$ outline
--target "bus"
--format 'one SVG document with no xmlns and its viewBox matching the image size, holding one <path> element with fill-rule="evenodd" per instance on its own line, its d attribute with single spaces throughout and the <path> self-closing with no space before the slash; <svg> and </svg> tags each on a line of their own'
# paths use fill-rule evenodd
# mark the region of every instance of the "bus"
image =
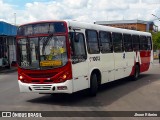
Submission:
<svg viewBox="0 0 160 120">
<path fill-rule="evenodd" d="M 26 24 L 19 26 L 17 33 L 17 52 L 18 74 L 18 80 L 20 92 L 25 92 L 48 93 L 52 94 L 57 93 L 66 93 L 70 94 L 82 90 L 87 89 L 91 95 L 95 96 L 97 93 L 99 85 L 109 82 L 123 78 L 128 77 L 133 80 L 137 79 L 140 73 L 144 72 L 149 70 L 150 64 L 153 62 L 152 37 L 150 33 L 112 27 L 80 22 L 76 21 L 40 21 Z"/>
</svg>

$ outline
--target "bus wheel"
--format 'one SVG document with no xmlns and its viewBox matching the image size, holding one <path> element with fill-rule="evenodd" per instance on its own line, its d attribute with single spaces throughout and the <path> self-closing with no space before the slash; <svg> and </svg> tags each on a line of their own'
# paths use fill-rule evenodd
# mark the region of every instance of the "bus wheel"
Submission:
<svg viewBox="0 0 160 120">
<path fill-rule="evenodd" d="M 140 70 L 139 65 L 136 65 L 135 68 L 134 75 L 132 76 L 132 80 L 137 80 L 139 76 L 140 72 Z"/>
<path fill-rule="evenodd" d="M 91 76 L 90 83 L 89 95 L 92 96 L 96 96 L 98 89 L 98 81 L 97 76 L 94 72 Z"/>
</svg>

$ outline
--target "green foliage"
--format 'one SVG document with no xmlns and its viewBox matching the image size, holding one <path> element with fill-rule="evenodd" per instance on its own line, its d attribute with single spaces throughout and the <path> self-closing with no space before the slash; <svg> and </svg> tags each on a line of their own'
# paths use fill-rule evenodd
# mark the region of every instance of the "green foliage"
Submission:
<svg viewBox="0 0 160 120">
<path fill-rule="evenodd" d="M 152 36 L 153 44 L 153 49 L 156 50 L 160 49 L 160 32 L 151 32 Z"/>
</svg>

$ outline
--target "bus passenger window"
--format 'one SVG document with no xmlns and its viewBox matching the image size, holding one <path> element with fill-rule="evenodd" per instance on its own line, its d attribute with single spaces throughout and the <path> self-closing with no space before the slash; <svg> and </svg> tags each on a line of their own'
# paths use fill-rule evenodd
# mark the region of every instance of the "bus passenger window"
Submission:
<svg viewBox="0 0 160 120">
<path fill-rule="evenodd" d="M 122 35 L 121 33 L 112 33 L 113 44 L 114 52 L 123 52 L 123 48 Z"/>
<path fill-rule="evenodd" d="M 129 34 L 125 34 L 123 35 L 124 39 L 124 49 L 126 52 L 130 52 L 133 51 L 132 44 L 132 36 Z"/>
<path fill-rule="evenodd" d="M 148 42 L 146 38 L 146 36 L 140 36 L 140 50 L 147 50 L 148 48 Z"/>
<path fill-rule="evenodd" d="M 152 46 L 151 37 L 147 37 L 148 49 L 148 50 L 152 50 Z"/>
<path fill-rule="evenodd" d="M 108 53 L 112 52 L 112 46 L 111 33 L 109 32 L 100 31 L 99 33 L 100 39 L 101 53 Z"/>
<path fill-rule="evenodd" d="M 100 52 L 98 44 L 98 38 L 97 31 L 93 30 L 87 30 L 86 32 L 87 44 L 88 48 L 88 52 L 91 54 L 98 54 Z"/>
<path fill-rule="evenodd" d="M 132 37 L 133 45 L 133 49 L 134 51 L 138 51 L 140 46 L 139 37 L 138 35 L 133 35 Z"/>
</svg>

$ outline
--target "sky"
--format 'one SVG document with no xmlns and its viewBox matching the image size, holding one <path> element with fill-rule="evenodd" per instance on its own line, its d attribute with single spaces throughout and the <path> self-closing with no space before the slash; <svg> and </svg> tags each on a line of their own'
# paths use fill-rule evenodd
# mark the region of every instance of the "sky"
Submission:
<svg viewBox="0 0 160 120">
<path fill-rule="evenodd" d="M 154 16 L 152 14 L 157 15 L 155 16 L 160 17 L 160 0 L 0 0 L 0 21 L 4 21 L 12 24 L 16 24 L 18 25 L 26 23 L 31 22 L 46 20 L 73 20 L 92 23 L 96 21 L 103 21 L 124 20 L 135 20 L 137 19 L 147 21 L 154 21 L 155 24 L 159 26 L 159 30 L 160 28 L 160 20 L 159 20 Z"/>
</svg>

